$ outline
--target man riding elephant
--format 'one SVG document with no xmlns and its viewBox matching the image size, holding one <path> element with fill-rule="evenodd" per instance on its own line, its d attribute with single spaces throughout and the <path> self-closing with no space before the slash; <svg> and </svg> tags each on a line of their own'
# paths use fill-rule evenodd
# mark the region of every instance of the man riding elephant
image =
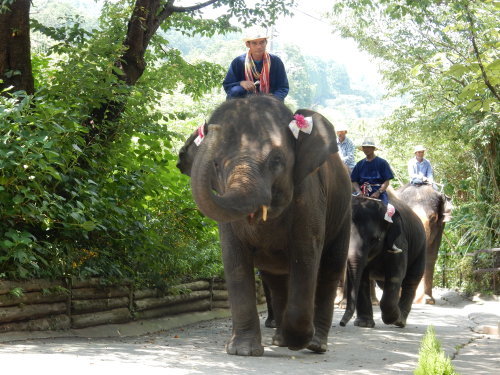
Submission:
<svg viewBox="0 0 500 375">
<path fill-rule="evenodd" d="M 425 147 L 421 145 L 414 146 L 414 157 L 409 160 L 408 165 L 408 172 L 410 183 L 399 188 L 397 191 L 398 196 L 408 204 L 421 220 L 424 226 L 426 235 L 426 263 L 424 275 L 417 291 L 415 302 L 420 303 L 434 304 L 435 303 L 432 293 L 434 271 L 440 245 L 445 225 L 451 218 L 451 213 L 452 207 L 451 200 L 443 193 L 439 191 L 437 185 L 434 181 L 434 176 L 433 169 L 429 161 L 424 156 L 426 151 Z"/>
<path fill-rule="evenodd" d="M 450 199 L 444 194 L 435 190 L 432 185 L 426 184 L 408 184 L 401 187 L 396 191 L 399 198 L 407 203 L 421 220 L 424 226 L 426 237 L 426 262 L 424 275 L 422 279 L 416 294 L 415 303 L 420 303 L 435 304 L 432 294 L 434 270 L 446 222 L 451 220 L 452 203 Z"/>
<path fill-rule="evenodd" d="M 274 344 L 296 350 L 307 348 L 315 352 L 325 352 L 333 315 L 333 303 L 338 282 L 344 273 L 349 240 L 351 211 L 350 206 L 351 188 L 348 173 L 338 154 L 334 127 L 321 114 L 308 110 L 299 110 L 294 114 L 274 95 L 251 95 L 245 98 L 226 101 L 215 110 L 208 122 L 192 135 L 180 151 L 178 167 L 182 172 L 191 176 L 193 197 L 201 212 L 218 222 L 225 274 L 233 322 L 232 334 L 225 348 L 228 354 L 259 356 L 264 354 L 255 298 L 255 268 L 259 269 L 261 277 L 270 290 L 277 328 L 273 340 Z"/>
<path fill-rule="evenodd" d="M 395 225 L 384 220 L 385 206 L 378 200 L 360 196 L 352 197 L 352 224 L 347 266 L 347 275 L 345 285 L 345 293 L 347 297 L 346 310 L 339 325 L 345 326 L 356 310 L 357 317 L 353 325 L 371 328 L 375 326 L 370 295 L 370 282 L 375 279 L 383 291 L 380 307 L 384 323 L 404 327 L 414 298 L 416 289 L 424 271 L 425 257 L 425 234 L 421 223 L 418 218 L 405 203 L 393 196 L 389 197 L 398 211 L 398 221 L 400 226 L 397 230 L 396 242 L 403 251 L 399 253 L 389 252 L 393 243 L 391 239 L 394 235 Z"/>
</svg>

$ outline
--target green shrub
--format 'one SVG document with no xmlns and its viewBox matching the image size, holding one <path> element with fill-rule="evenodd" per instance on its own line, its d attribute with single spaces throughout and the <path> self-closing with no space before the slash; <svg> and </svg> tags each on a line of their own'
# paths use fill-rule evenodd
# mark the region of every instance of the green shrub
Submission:
<svg viewBox="0 0 500 375">
<path fill-rule="evenodd" d="M 177 153 L 173 144 L 176 134 L 169 129 L 175 120 L 175 100 L 162 104 L 168 109 L 162 114 L 159 101 L 165 89 L 172 90 L 183 80 L 178 76 L 163 79 L 166 67 L 176 68 L 163 61 L 153 65 L 133 89 L 120 83 L 112 72 L 123 47 L 114 41 L 123 39 L 112 32 L 89 34 L 81 32 L 82 37 L 69 43 L 60 43 L 47 54 L 34 52 L 32 62 L 38 90 L 31 96 L 21 92 L 0 94 L 0 279 L 19 279 L 76 277 L 80 278 L 99 277 L 112 280 L 131 279 L 142 285 L 159 285 L 222 274 L 222 267 L 215 223 L 201 216 L 191 198 L 188 179 L 175 168 Z M 123 112 L 118 121 L 103 121 L 100 125 L 102 132 L 92 136 L 92 123 L 88 122 L 89 114 L 101 104 L 125 98 Z M 159 58 L 149 57 L 154 63 Z M 195 117 L 195 112 L 184 115 Z"/>
<path fill-rule="evenodd" d="M 417 368 L 414 372 L 415 375 L 458 375 L 454 370 L 449 357 L 448 358 L 442 349 L 440 342 L 437 340 L 433 326 L 428 326 L 426 333 L 422 340 L 419 352 L 419 359 Z"/>
</svg>

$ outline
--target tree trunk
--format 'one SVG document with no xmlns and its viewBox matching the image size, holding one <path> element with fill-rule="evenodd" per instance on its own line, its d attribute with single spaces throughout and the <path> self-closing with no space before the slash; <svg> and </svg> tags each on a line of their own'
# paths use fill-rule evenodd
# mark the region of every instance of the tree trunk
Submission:
<svg viewBox="0 0 500 375">
<path fill-rule="evenodd" d="M 30 44 L 29 16 L 31 0 L 15 0 L 12 4 L 7 6 L 11 9 L 7 10 L 0 14 L 0 81 L 0 91 L 8 87 L 12 87 L 11 92 L 22 90 L 29 94 L 34 94 L 34 82 L 31 65 Z"/>
<path fill-rule="evenodd" d="M 121 69 L 122 75 L 114 72 L 123 83 L 129 86 L 135 85 L 138 80 L 142 75 L 146 67 L 144 56 L 151 40 L 161 23 L 173 13 L 172 5 L 170 1 L 165 5 L 163 0 L 136 0 L 133 12 L 128 23 L 127 32 L 124 42 L 125 51 L 119 60 L 115 62 L 116 66 Z M 93 143 L 95 138 L 105 139 L 105 143 L 112 142 L 116 135 L 118 130 L 115 126 L 110 128 L 102 126 L 104 121 L 109 122 L 116 122 L 121 116 L 126 104 L 126 98 L 119 100 L 111 100 L 102 104 L 99 108 L 94 109 L 87 124 L 90 130 L 87 136 L 87 143 Z"/>
</svg>

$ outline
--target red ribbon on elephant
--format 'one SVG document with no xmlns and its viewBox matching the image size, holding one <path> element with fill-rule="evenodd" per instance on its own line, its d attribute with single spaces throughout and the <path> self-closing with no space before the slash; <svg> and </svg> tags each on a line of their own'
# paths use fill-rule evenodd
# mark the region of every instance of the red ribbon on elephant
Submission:
<svg viewBox="0 0 500 375">
<path fill-rule="evenodd" d="M 203 140 L 205 136 L 204 131 L 205 124 L 204 124 L 197 128 L 198 135 L 194 142 L 198 147 Z"/>
</svg>

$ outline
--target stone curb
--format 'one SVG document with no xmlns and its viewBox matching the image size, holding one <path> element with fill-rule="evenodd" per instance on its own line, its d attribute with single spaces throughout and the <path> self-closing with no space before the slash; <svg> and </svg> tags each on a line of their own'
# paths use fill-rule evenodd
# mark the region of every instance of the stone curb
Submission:
<svg viewBox="0 0 500 375">
<path fill-rule="evenodd" d="M 229 309 L 215 309 L 210 311 L 187 313 L 159 318 L 153 319 L 136 321 L 120 324 L 115 324 L 103 325 L 79 329 L 72 329 L 64 331 L 28 331 L 8 332 L 0 334 L 0 343 L 31 340 L 38 340 L 58 338 L 93 338 L 130 337 L 144 335 L 176 328 L 195 323 L 217 319 L 230 317 L 231 313 Z M 256 306 L 259 312 L 268 310 L 266 304 L 261 304 Z"/>
</svg>

